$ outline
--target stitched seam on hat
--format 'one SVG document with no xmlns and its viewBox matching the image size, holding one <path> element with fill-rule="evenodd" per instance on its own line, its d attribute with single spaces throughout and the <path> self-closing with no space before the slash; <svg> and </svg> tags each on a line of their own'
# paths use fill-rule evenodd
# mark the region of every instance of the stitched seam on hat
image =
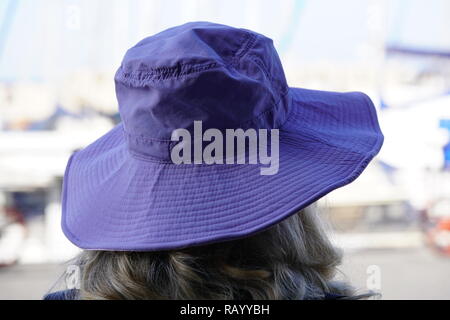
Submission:
<svg viewBox="0 0 450 320">
<path fill-rule="evenodd" d="M 123 64 L 119 69 L 119 76 L 122 78 L 130 78 L 136 80 L 153 80 L 154 77 L 156 81 L 157 80 L 161 80 L 188 75 L 194 73 L 216 67 L 224 66 L 216 62 L 211 63 L 207 63 L 202 65 L 198 65 L 190 63 L 183 64 L 179 64 L 176 66 L 170 67 L 148 68 L 138 69 L 132 72 L 124 72 Z M 254 44 L 256 36 L 248 32 L 246 32 L 242 47 L 237 50 L 236 51 L 233 56 L 240 60 Z M 182 71 L 183 68 L 189 70 Z"/>
<path fill-rule="evenodd" d="M 129 152 L 132 157 L 138 160 L 148 162 L 164 164 L 175 164 L 170 160 L 157 158 L 152 156 L 146 155 L 145 156 L 137 153 L 129 149 L 128 150 Z"/>
<path fill-rule="evenodd" d="M 290 96 L 289 106 L 288 106 L 286 114 L 286 118 L 284 120 L 282 124 L 280 124 L 279 129 L 282 130 L 283 128 L 291 117 L 292 117 L 294 107 L 293 109 L 292 104 L 292 96 Z M 283 97 L 290 93 L 288 86 L 287 89 L 283 96 Z"/>
<path fill-rule="evenodd" d="M 123 128 L 124 133 L 126 134 L 128 138 L 131 138 L 138 139 L 145 143 L 158 142 L 163 143 L 167 142 L 171 142 L 173 140 L 167 139 L 161 139 L 149 137 L 142 134 L 140 135 L 135 135 L 128 132 Z"/>
<path fill-rule="evenodd" d="M 135 152 L 129 148 L 128 147 L 128 151 L 132 157 L 137 159 L 139 160 L 157 163 L 174 163 L 170 161 L 170 160 L 158 158 L 153 156 L 147 155 L 142 155 Z M 138 136 L 133 136 L 126 132 L 122 125 L 122 130 L 125 135 L 129 137 L 145 139 L 145 138 Z M 171 142 L 171 140 L 168 140 L 168 142 Z M 163 140 L 159 141 L 162 142 Z M 167 144 L 170 145 L 170 143 Z"/>
<path fill-rule="evenodd" d="M 236 52 L 236 56 L 237 60 L 238 60 L 242 59 L 245 55 L 253 46 L 256 40 L 256 35 L 249 33 L 247 33 L 248 36 L 241 49 Z"/>
<path fill-rule="evenodd" d="M 247 124 L 251 122 L 253 122 L 269 112 L 273 111 L 280 103 L 285 96 L 286 96 L 289 91 L 287 89 L 286 91 L 282 93 L 282 94 L 276 103 L 272 102 L 272 106 L 266 109 L 256 116 L 251 119 L 245 121 L 239 124 L 238 126 L 242 126 Z M 286 120 L 283 122 L 284 123 Z"/>
<path fill-rule="evenodd" d="M 140 86 L 147 84 L 145 81 L 150 81 L 165 80 L 175 78 L 180 78 L 188 75 L 215 68 L 223 66 L 216 62 L 196 66 L 192 64 L 185 64 L 174 67 L 167 68 L 163 68 L 144 70 L 143 69 L 131 72 L 124 72 L 122 65 L 118 71 L 117 79 L 122 81 L 126 84 Z"/>
<path fill-rule="evenodd" d="M 259 66 L 262 70 L 268 79 L 272 82 L 273 78 L 272 77 L 268 71 L 265 66 L 256 56 L 252 54 L 248 57 Z"/>
<path fill-rule="evenodd" d="M 209 62 L 207 63 L 200 64 L 186 63 L 182 64 L 180 63 L 175 66 L 171 67 L 162 67 L 156 68 L 146 67 L 142 67 L 135 70 L 138 74 L 140 73 L 144 73 L 147 75 L 164 75 L 176 73 L 178 70 L 181 74 L 189 72 L 189 68 L 187 71 L 181 71 L 190 67 L 194 70 L 198 67 L 199 68 L 213 64 L 217 63 L 215 62 Z M 135 72 L 127 72 L 123 71 L 124 74 L 132 74 Z"/>
<path fill-rule="evenodd" d="M 236 66 L 236 65 L 239 61 L 239 56 L 242 51 L 244 46 L 248 41 L 250 37 L 250 33 L 246 32 L 244 32 L 243 35 L 242 40 L 239 42 L 243 44 L 240 46 L 232 53 L 230 62 L 226 65 L 229 66 Z"/>
</svg>

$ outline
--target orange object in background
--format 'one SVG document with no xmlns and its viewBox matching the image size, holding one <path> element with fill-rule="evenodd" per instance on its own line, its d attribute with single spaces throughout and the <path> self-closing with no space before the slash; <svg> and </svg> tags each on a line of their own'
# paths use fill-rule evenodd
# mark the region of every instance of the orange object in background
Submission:
<svg viewBox="0 0 450 320">
<path fill-rule="evenodd" d="M 450 231 L 450 218 L 448 219 L 446 219 L 439 222 L 437 226 L 438 229 Z"/>
<path fill-rule="evenodd" d="M 442 252 L 450 256 L 450 218 L 446 219 L 439 222 L 436 228 L 435 239 L 436 244 L 438 245 Z"/>
<path fill-rule="evenodd" d="M 426 217 L 426 225 L 425 231 L 428 241 L 431 246 L 439 251 L 439 252 L 450 256 L 450 199 L 440 199 L 433 204 L 428 210 Z"/>
<path fill-rule="evenodd" d="M 429 208 L 427 216 L 428 220 L 428 226 L 425 231 L 430 245 L 437 250 L 442 253 L 450 256 L 450 199 L 442 199 L 437 201 Z"/>
</svg>

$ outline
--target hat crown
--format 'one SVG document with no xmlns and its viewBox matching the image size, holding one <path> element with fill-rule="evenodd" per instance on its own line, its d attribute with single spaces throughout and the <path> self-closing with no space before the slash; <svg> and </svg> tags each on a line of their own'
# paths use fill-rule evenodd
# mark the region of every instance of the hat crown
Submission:
<svg viewBox="0 0 450 320">
<path fill-rule="evenodd" d="M 121 116 L 130 149 L 135 153 L 159 159 L 168 159 L 170 153 L 171 135 L 174 130 L 183 128 L 193 132 L 194 121 L 202 121 L 204 130 L 211 128 L 222 130 L 233 128 L 263 128 L 270 129 L 279 127 L 285 120 L 289 103 L 287 96 L 288 88 L 280 61 L 271 39 L 251 31 L 205 22 L 193 22 L 169 29 L 150 37 L 144 39 L 127 51 L 122 63 L 115 76 L 116 92 Z"/>
</svg>

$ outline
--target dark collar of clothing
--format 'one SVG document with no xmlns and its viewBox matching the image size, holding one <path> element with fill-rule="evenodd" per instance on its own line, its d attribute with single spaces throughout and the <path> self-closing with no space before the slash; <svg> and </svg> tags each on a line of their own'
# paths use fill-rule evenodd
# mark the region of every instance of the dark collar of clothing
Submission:
<svg viewBox="0 0 450 320">
<path fill-rule="evenodd" d="M 348 297 L 344 295 L 331 293 L 326 292 L 325 291 L 323 300 L 339 300 L 347 298 Z"/>
<path fill-rule="evenodd" d="M 71 289 L 67 290 L 63 290 L 54 292 L 48 294 L 43 297 L 43 300 L 76 300 L 78 296 L 79 290 L 77 289 Z"/>
</svg>

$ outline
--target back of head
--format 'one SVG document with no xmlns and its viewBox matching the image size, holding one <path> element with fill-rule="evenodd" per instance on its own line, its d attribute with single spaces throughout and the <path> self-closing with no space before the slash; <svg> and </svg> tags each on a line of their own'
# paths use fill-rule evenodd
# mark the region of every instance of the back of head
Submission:
<svg viewBox="0 0 450 320">
<path fill-rule="evenodd" d="M 66 166 L 62 196 L 62 229 L 67 238 L 84 250 L 79 259 L 82 275 L 80 299 L 320 299 L 326 297 L 355 297 L 346 286 L 336 286 L 333 278 L 340 261 L 340 253 L 331 245 L 319 224 L 317 214 L 308 206 L 335 189 L 350 183 L 360 175 L 380 149 L 383 141 L 374 106 L 369 97 L 362 93 L 335 93 L 288 86 L 280 60 L 271 40 L 253 31 L 205 22 L 194 22 L 166 30 L 143 40 L 127 52 L 115 78 L 121 123 L 89 145 L 71 156 Z M 173 161 L 172 156 L 181 144 L 184 161 Z M 273 161 L 276 169 L 268 174 L 263 170 Z M 180 142 L 176 133 L 180 131 L 187 133 Z"/>
<path fill-rule="evenodd" d="M 242 239 L 170 251 L 142 252 L 94 251 L 84 251 L 78 259 L 82 270 L 82 278 L 80 298 L 85 299 L 322 299 L 326 293 L 351 295 L 350 289 L 345 285 L 338 286 L 332 281 L 341 257 L 340 252 L 335 249 L 328 240 L 313 209 L 307 208 L 262 232 Z"/>
</svg>

